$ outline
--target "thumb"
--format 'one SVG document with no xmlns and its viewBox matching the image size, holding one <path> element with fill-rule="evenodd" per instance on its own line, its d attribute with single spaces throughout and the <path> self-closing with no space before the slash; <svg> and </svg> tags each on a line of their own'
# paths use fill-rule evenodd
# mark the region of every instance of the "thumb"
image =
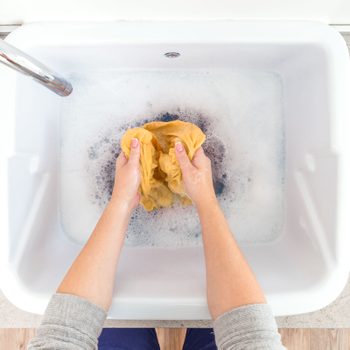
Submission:
<svg viewBox="0 0 350 350">
<path fill-rule="evenodd" d="M 187 154 L 183 145 L 181 142 L 176 142 L 175 147 L 175 151 L 176 157 L 179 163 L 181 169 L 183 173 L 186 173 L 188 171 L 193 167 L 191 162 L 187 155 Z"/>
<path fill-rule="evenodd" d="M 133 138 L 131 141 L 130 148 L 130 153 L 128 162 L 134 164 L 139 164 L 140 154 L 140 143 L 138 139 L 137 138 Z"/>
<path fill-rule="evenodd" d="M 124 152 L 122 151 L 121 151 L 116 160 L 116 171 L 117 171 L 123 167 L 127 162 L 127 159 Z"/>
</svg>

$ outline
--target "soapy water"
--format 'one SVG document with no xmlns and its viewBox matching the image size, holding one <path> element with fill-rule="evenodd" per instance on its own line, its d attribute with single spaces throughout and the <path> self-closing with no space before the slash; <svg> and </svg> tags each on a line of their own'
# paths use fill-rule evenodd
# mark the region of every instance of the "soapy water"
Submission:
<svg viewBox="0 0 350 350">
<path fill-rule="evenodd" d="M 89 147 L 88 152 L 88 156 L 92 163 L 96 161 L 100 170 L 95 177 L 96 190 L 92 199 L 95 203 L 102 207 L 107 204 L 111 197 L 114 183 L 116 159 L 121 150 L 119 139 L 116 139 L 116 135 L 121 135 L 130 128 L 136 127 L 140 127 L 144 124 L 153 121 L 160 121 L 167 122 L 177 120 L 187 121 L 195 124 L 200 127 L 203 132 L 207 135 L 206 141 L 203 145 L 206 154 L 211 160 L 213 167 L 212 171 L 213 175 L 213 183 L 215 192 L 218 196 L 222 195 L 225 188 L 227 176 L 225 172 L 225 166 L 224 162 L 225 154 L 225 146 L 221 140 L 211 135 L 209 130 L 213 129 L 209 120 L 200 115 L 190 115 L 186 114 L 182 115 L 178 112 L 181 115 L 166 113 L 162 114 L 153 118 L 148 118 L 134 123 L 129 122 L 118 128 L 117 132 L 109 137 L 104 136 L 94 144 Z M 100 164 L 100 156 L 106 156 L 104 164 Z"/>
<path fill-rule="evenodd" d="M 282 90 L 279 77 L 270 72 L 222 70 L 214 71 L 124 71 L 90 72 L 83 77 L 76 75 L 71 77 L 76 92 L 63 101 L 61 125 L 61 219 L 63 229 L 67 235 L 76 241 L 83 242 L 87 239 L 109 199 L 113 189 L 115 166 L 115 160 L 120 151 L 119 141 L 125 130 L 152 121 L 167 121 L 178 119 L 194 123 L 200 127 L 207 136 L 203 148 L 212 162 L 214 187 L 223 210 L 238 240 L 245 243 L 269 242 L 281 233 L 283 222 L 284 135 L 281 101 Z M 199 223 L 194 207 L 183 207 L 176 203 L 173 207 L 147 212 L 140 206 L 133 212 L 125 244 L 132 246 L 168 246 L 173 247 L 198 245 L 201 241 Z"/>
</svg>

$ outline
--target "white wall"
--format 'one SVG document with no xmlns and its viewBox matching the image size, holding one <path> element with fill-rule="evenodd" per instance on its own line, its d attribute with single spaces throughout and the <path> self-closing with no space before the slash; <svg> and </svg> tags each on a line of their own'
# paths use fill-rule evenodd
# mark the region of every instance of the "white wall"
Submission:
<svg viewBox="0 0 350 350">
<path fill-rule="evenodd" d="M 333 24 L 350 24 L 350 0 L 344 0 L 222 0 L 100 0 L 60 0 L 56 1 L 44 0 L 0 0 L 0 24 L 8 24 L 48 20 L 52 21 L 67 20 L 121 20 L 150 19 L 161 20 L 170 19 L 174 20 L 179 19 L 297 19 L 316 20 Z"/>
</svg>

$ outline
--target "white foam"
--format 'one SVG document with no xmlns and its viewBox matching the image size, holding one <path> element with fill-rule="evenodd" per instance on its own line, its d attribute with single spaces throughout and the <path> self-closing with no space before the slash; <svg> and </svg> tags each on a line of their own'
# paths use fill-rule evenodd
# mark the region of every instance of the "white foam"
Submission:
<svg viewBox="0 0 350 350">
<path fill-rule="evenodd" d="M 284 137 L 282 111 L 282 89 L 279 77 L 273 73 L 259 71 L 225 70 L 189 71 L 124 71 L 90 72 L 83 77 L 75 76 L 69 77 L 74 86 L 74 93 L 63 101 L 61 125 L 61 215 L 62 225 L 67 235 L 79 242 L 84 242 L 90 234 L 109 196 L 108 190 L 113 170 L 108 162 L 112 162 L 111 150 L 115 149 L 123 132 L 122 127 L 133 127 L 135 122 L 153 118 L 167 112 L 179 115 L 195 122 L 201 116 L 211 121 L 207 132 L 208 140 L 220 139 L 226 148 L 222 168 L 226 175 L 224 192 L 220 197 L 220 202 L 237 239 L 242 242 L 253 243 L 270 241 L 280 234 L 283 223 Z M 128 230 L 127 244 L 135 246 L 189 246 L 200 244 L 200 228 L 194 207 L 183 208 L 177 207 L 161 210 L 155 213 L 147 213 L 141 207 L 136 210 Z"/>
</svg>

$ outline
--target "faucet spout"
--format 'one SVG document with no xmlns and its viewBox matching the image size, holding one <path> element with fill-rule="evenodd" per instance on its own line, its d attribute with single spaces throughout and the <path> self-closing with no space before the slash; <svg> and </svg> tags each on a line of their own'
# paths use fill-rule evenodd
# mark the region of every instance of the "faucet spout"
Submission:
<svg viewBox="0 0 350 350">
<path fill-rule="evenodd" d="M 29 76 L 52 91 L 61 96 L 69 96 L 73 89 L 71 84 L 65 79 L 50 69 L 40 62 L 15 47 L 0 39 L 0 62 L 21 73 Z"/>
</svg>

